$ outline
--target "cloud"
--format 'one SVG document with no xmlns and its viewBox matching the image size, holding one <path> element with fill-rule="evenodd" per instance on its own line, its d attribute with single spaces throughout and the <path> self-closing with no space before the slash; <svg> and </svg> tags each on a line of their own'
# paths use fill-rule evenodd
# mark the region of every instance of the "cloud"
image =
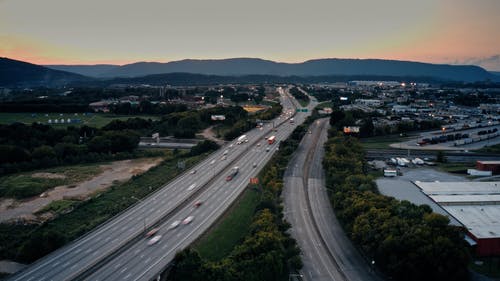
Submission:
<svg viewBox="0 0 500 281">
<path fill-rule="evenodd" d="M 488 70 L 495 71 L 500 71 L 500 54 L 496 54 L 488 57 L 476 57 L 468 58 L 464 60 L 460 61 L 455 61 L 455 63 L 460 64 L 468 64 L 477 65 L 482 67 Z"/>
</svg>

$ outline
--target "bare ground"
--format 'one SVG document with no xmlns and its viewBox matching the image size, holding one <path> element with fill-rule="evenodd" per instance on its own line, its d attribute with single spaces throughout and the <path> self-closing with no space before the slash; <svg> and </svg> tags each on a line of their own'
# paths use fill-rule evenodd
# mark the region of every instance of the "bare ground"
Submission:
<svg viewBox="0 0 500 281">
<path fill-rule="evenodd" d="M 162 160 L 161 158 L 144 158 L 138 159 L 117 161 L 107 164 L 101 165 L 102 172 L 90 179 L 76 184 L 57 186 L 45 192 L 43 197 L 34 197 L 22 200 L 4 199 L 0 199 L 0 222 L 14 221 L 18 220 L 33 221 L 47 220 L 51 217 L 45 214 L 35 215 L 35 213 L 54 201 L 73 198 L 79 200 L 83 200 L 95 193 L 111 186 L 115 181 L 124 181 L 129 180 L 132 176 L 143 173 L 153 167 L 159 164 Z M 40 176 L 55 176 L 53 175 L 37 175 Z"/>
<path fill-rule="evenodd" d="M 216 135 L 214 131 L 213 130 L 213 126 L 211 126 L 207 128 L 200 133 L 200 135 L 207 139 L 215 142 L 220 145 L 222 145 L 224 144 L 224 140 L 216 137 Z"/>
</svg>

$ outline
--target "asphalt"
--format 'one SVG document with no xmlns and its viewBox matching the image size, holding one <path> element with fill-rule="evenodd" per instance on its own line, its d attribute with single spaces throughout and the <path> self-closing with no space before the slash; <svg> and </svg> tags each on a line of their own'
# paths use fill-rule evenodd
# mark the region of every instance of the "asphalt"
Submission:
<svg viewBox="0 0 500 281">
<path fill-rule="evenodd" d="M 304 265 L 300 272 L 303 280 L 380 280 L 371 272 L 373 271 L 347 237 L 335 216 L 327 195 L 324 172 L 322 165 L 322 160 L 324 153 L 323 145 L 327 138 L 328 119 L 320 119 L 312 124 L 310 128 L 311 134 L 306 134 L 291 160 L 285 174 L 285 187 L 283 193 L 285 217 L 292 225 L 291 234 L 297 240 L 302 252 L 302 258 Z"/>
<path fill-rule="evenodd" d="M 94 280 L 149 280 L 156 277 L 170 262 L 176 253 L 186 247 L 205 231 L 231 204 L 242 192 L 247 185 L 250 177 L 255 176 L 270 158 L 278 146 L 279 141 L 286 139 L 295 127 L 304 121 L 308 113 L 296 113 L 296 124 L 291 124 L 282 117 L 274 122 L 284 122 L 275 133 L 268 127 L 252 130 L 246 133 L 250 142 L 240 145 L 229 143 L 208 157 L 191 170 L 178 177 L 156 192 L 79 239 L 39 260 L 11 278 L 11 280 L 71 280 L 75 279 Z M 144 230 L 159 227 L 158 235 L 163 235 L 159 242 L 151 246 L 147 245 L 148 240 L 144 236 Z M 194 216 L 194 221 L 187 225 L 180 225 L 174 229 L 168 229 L 174 220 L 182 220 L 188 216 Z M 225 182 L 228 171 L 235 166 L 240 166 L 240 171 L 232 181 Z M 291 98 L 282 91 L 282 101 L 285 110 L 293 107 Z M 275 135 L 277 140 L 273 145 L 269 145 L 261 137 Z M 205 202 L 197 209 L 192 205 L 199 200 Z M 222 160 L 224 150 L 229 150 L 226 160 Z M 266 152 L 265 147 L 270 147 L 272 151 Z M 190 174 L 192 170 L 196 170 L 196 174 Z M 252 168 L 254 163 L 258 164 L 256 168 Z"/>
</svg>

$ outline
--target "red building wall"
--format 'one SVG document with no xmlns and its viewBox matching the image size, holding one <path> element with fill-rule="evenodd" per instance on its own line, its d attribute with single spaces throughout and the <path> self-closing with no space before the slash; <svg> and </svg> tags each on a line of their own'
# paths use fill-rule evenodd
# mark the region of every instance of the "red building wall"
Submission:
<svg viewBox="0 0 500 281">
<path fill-rule="evenodd" d="M 500 163 L 494 164 L 487 164 L 480 161 L 477 161 L 476 166 L 477 170 L 486 171 L 492 171 L 493 174 L 500 174 Z"/>
<path fill-rule="evenodd" d="M 476 249 L 476 254 L 479 256 L 489 256 L 500 255 L 500 237 L 495 238 L 491 238 L 477 239 L 473 234 L 469 233 L 472 238 L 477 242 Z"/>
</svg>

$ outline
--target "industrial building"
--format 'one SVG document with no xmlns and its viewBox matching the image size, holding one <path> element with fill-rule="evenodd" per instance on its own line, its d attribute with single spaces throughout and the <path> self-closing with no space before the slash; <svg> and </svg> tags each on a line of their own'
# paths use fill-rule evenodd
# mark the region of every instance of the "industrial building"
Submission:
<svg viewBox="0 0 500 281">
<path fill-rule="evenodd" d="M 500 182 L 424 182 L 416 181 L 415 183 L 421 190 L 425 194 L 431 199 L 438 204 L 448 213 L 462 224 L 465 228 L 470 239 L 468 239 L 471 245 L 475 245 L 476 253 L 479 256 L 483 256 L 500 255 Z"/>
<path fill-rule="evenodd" d="M 480 171 L 491 171 L 493 175 L 497 175 L 500 174 L 500 161 L 477 161 L 476 165 L 476 169 Z"/>
</svg>

